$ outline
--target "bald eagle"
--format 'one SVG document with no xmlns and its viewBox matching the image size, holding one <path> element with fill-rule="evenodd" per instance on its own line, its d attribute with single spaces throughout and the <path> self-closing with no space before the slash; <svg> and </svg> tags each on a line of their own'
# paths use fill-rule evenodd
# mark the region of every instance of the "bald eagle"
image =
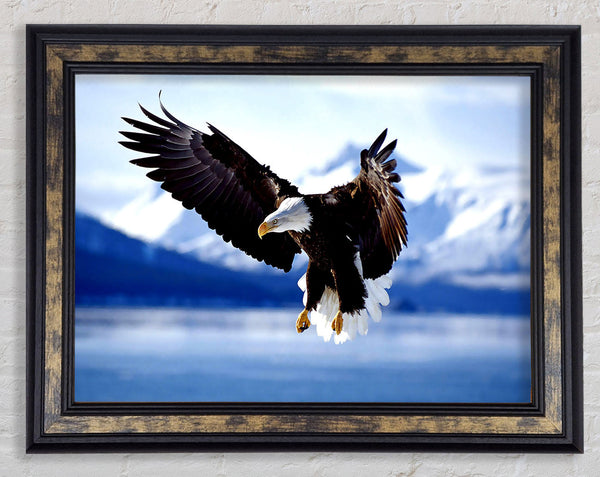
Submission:
<svg viewBox="0 0 600 477">
<path fill-rule="evenodd" d="M 306 274 L 297 283 L 304 293 L 304 308 L 296 322 L 296 331 L 301 333 L 315 323 L 319 335 L 327 341 L 334 335 L 336 343 L 355 338 L 357 332 L 366 335 L 368 316 L 377 322 L 382 318 L 380 306 L 390 304 L 386 289 L 392 285 L 387 275 L 407 240 L 407 229 L 401 192 L 393 185 L 401 179 L 394 171 L 397 164 L 394 159 L 388 160 L 396 145 L 395 139 L 382 149 L 388 129 L 382 132 L 368 149 L 362 150 L 360 157 L 361 170 L 355 179 L 344 185 L 335 187 L 323 194 L 302 195 L 295 186 L 252 158 L 248 153 L 211 124 L 207 125 L 210 133 L 205 133 L 187 125 L 172 115 L 160 101 L 160 106 L 167 119 L 154 115 L 140 105 L 141 110 L 151 123 L 129 118 L 122 119 L 139 131 L 120 131 L 129 140 L 119 142 L 129 149 L 151 155 L 131 160 L 134 165 L 152 169 L 146 176 L 157 182 L 187 209 L 195 209 L 218 235 L 257 260 L 287 272 L 291 269 L 294 256 L 303 250 L 309 258 Z"/>
</svg>

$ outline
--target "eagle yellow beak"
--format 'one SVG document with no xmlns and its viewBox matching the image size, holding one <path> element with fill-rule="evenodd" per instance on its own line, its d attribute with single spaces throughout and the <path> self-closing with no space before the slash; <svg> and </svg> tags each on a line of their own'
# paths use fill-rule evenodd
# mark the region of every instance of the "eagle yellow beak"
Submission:
<svg viewBox="0 0 600 477">
<path fill-rule="evenodd" d="M 258 235 L 262 240 L 262 237 L 276 227 L 272 225 L 270 225 L 266 222 L 261 223 L 261 224 L 258 229 Z"/>
</svg>

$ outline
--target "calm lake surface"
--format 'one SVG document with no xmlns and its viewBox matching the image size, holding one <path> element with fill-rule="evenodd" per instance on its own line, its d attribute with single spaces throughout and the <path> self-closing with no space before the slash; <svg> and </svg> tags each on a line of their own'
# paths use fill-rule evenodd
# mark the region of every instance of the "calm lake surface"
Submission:
<svg viewBox="0 0 600 477">
<path fill-rule="evenodd" d="M 393 402 L 529 402 L 531 381 L 529 317 L 404 313 L 385 312 L 381 323 L 370 322 L 368 335 L 340 345 L 323 342 L 312 327 L 301 335 L 295 332 L 295 320 L 300 310 L 208 309 L 77 308 L 75 350 L 75 400 L 80 401 L 159 401 Z"/>
</svg>

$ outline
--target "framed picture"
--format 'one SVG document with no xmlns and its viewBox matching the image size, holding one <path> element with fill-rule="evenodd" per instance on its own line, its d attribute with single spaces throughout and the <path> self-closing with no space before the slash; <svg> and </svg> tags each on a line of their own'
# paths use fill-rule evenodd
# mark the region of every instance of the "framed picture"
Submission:
<svg viewBox="0 0 600 477">
<path fill-rule="evenodd" d="M 27 452 L 118 450 L 429 450 L 582 452 L 581 208 L 580 203 L 580 28 L 573 26 L 383 27 L 73 26 L 29 26 L 27 30 L 28 197 Z"/>
</svg>

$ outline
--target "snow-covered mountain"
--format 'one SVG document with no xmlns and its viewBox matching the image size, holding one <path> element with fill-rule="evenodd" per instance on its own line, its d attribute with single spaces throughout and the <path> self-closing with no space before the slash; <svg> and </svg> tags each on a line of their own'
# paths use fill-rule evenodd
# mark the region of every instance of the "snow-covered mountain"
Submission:
<svg viewBox="0 0 600 477">
<path fill-rule="evenodd" d="M 515 169 L 461 170 L 457 172 L 446 170 L 429 170 L 417 175 L 406 178 L 407 214 L 409 226 L 409 246 L 401 257 L 395 270 L 396 279 L 413 283 L 420 283 L 433 279 L 472 287 L 527 288 L 529 284 L 530 242 L 530 220 L 529 175 Z"/>
<path fill-rule="evenodd" d="M 529 173 L 511 166 L 504 168 L 465 168 L 458 164 L 444 168 L 422 168 L 397 156 L 398 170 L 402 177 L 400 188 L 405 195 L 409 236 L 409 246 L 401 255 L 392 272 L 395 282 L 416 285 L 432 281 L 475 288 L 525 289 L 529 286 L 530 228 Z M 187 211 L 156 184 L 155 189 L 129 203 L 116 214 L 102 217 L 104 223 L 130 236 L 227 268 L 278 273 L 270 267 L 257 262 L 218 237 L 194 211 Z M 337 157 L 293 180 L 304 193 L 324 192 L 333 186 L 345 183 L 358 173 L 360 148 L 350 143 Z M 296 266 L 302 266 L 306 259 L 298 258 Z"/>
</svg>

